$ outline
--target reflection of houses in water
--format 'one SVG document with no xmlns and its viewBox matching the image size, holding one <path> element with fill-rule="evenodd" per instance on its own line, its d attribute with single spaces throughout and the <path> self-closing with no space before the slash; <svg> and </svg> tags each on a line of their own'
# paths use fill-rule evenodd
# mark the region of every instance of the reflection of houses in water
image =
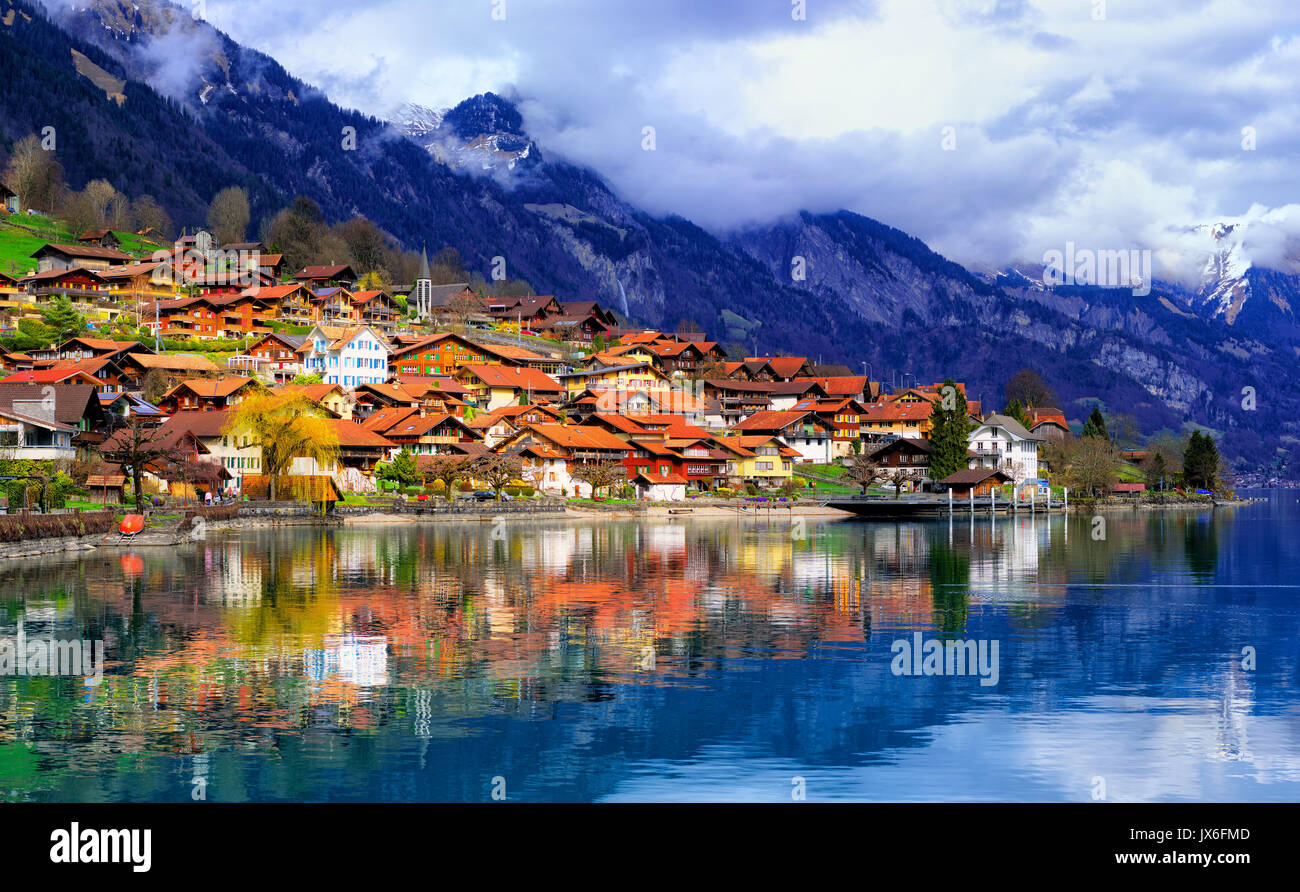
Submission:
<svg viewBox="0 0 1300 892">
<path fill-rule="evenodd" d="M 384 636 L 360 636 L 348 633 L 340 636 L 331 635 L 326 637 L 322 648 L 310 650 L 304 654 L 304 668 L 308 678 L 315 681 L 323 681 L 334 675 L 346 683 L 361 687 L 384 685 L 388 683 L 387 658 L 388 642 Z"/>
<path fill-rule="evenodd" d="M 1254 699 L 1250 684 L 1240 668 L 1238 661 L 1234 659 L 1230 666 L 1221 673 L 1222 686 L 1217 719 L 1217 748 L 1207 756 L 1215 761 L 1254 761 L 1248 744 L 1247 719 L 1254 707 Z"/>
<path fill-rule="evenodd" d="M 264 591 L 263 572 L 266 563 L 262 555 L 256 555 L 253 560 L 246 562 L 244 549 L 236 542 L 219 549 L 214 548 L 207 551 L 220 555 L 220 560 L 212 560 L 207 573 L 208 586 L 203 591 L 203 599 L 207 603 L 231 607 L 249 607 L 261 603 Z"/>
<path fill-rule="evenodd" d="M 978 598 L 982 593 L 987 600 L 1035 600 L 1040 594 L 1034 586 L 1038 580 L 1040 541 L 1040 531 L 1036 520 L 1031 517 L 1014 517 L 983 524 L 976 520 L 974 534 L 976 541 L 971 553 L 970 582 Z M 995 587 L 997 593 L 990 593 L 987 589 Z"/>
</svg>

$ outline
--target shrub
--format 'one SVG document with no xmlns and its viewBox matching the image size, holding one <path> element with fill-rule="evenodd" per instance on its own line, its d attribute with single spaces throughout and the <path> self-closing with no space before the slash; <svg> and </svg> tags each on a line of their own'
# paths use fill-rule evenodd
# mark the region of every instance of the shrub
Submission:
<svg viewBox="0 0 1300 892">
<path fill-rule="evenodd" d="M 424 493 L 423 487 L 417 486 L 408 486 L 401 489 L 406 495 L 417 496 Z"/>
<path fill-rule="evenodd" d="M 9 542 L 109 532 L 115 527 L 116 513 L 110 510 L 52 515 L 36 515 L 28 514 L 0 516 L 0 541 Z"/>
</svg>

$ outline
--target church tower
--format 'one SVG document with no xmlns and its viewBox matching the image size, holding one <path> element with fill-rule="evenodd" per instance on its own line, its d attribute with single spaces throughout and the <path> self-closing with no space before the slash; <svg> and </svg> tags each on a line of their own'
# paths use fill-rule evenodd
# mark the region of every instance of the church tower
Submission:
<svg viewBox="0 0 1300 892">
<path fill-rule="evenodd" d="M 415 304 L 416 316 L 419 321 L 428 321 L 432 315 L 432 288 L 431 277 L 426 250 L 422 247 L 421 265 L 412 294 Z"/>
</svg>

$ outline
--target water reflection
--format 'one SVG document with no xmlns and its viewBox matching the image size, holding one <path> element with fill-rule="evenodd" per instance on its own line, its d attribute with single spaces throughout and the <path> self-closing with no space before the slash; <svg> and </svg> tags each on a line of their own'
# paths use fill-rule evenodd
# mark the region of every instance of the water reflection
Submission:
<svg viewBox="0 0 1300 892">
<path fill-rule="evenodd" d="M 552 521 L 508 527 L 502 538 L 487 524 L 281 529 L 236 534 L 180 549 L 53 558 L 0 566 L 0 633 L 104 640 L 109 664 L 95 688 L 76 678 L 0 677 L 0 791 L 6 799 L 190 799 L 198 779 L 210 800 L 313 799 L 484 800 L 493 777 L 505 777 L 511 799 L 789 799 L 790 775 L 809 777 L 809 799 L 1088 799 L 1092 776 L 1107 776 L 1114 798 L 1296 798 L 1300 776 L 1295 715 L 1297 605 L 1294 589 L 1265 588 L 1256 561 L 1293 562 L 1282 540 L 1296 531 L 1294 505 L 1279 503 L 1227 514 L 1114 514 L 1100 540 L 1086 518 L 962 518 L 898 524 L 741 520 L 656 523 Z M 890 642 L 912 631 L 1002 641 L 1001 682 L 989 689 L 963 678 L 901 678 L 890 674 Z M 1246 643 L 1268 654 L 1255 671 L 1242 671 L 1239 654 Z"/>
</svg>

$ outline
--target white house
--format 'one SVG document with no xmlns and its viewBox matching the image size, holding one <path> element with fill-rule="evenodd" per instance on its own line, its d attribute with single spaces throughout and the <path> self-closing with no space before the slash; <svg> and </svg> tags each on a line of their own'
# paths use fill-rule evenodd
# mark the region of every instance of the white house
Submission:
<svg viewBox="0 0 1300 892">
<path fill-rule="evenodd" d="M 969 464 L 970 468 L 986 468 L 1004 470 L 1019 485 L 1038 477 L 1038 450 L 1043 438 L 1030 433 L 1017 421 L 1011 417 L 995 413 L 990 415 L 970 433 L 970 448 L 979 458 L 972 457 Z"/>
<path fill-rule="evenodd" d="M 369 326 L 342 327 L 316 324 L 298 351 L 303 354 L 303 369 L 305 373 L 319 375 L 323 383 L 339 385 L 346 388 L 354 388 L 363 384 L 383 384 L 387 379 L 390 348 L 387 341 Z"/>
</svg>

